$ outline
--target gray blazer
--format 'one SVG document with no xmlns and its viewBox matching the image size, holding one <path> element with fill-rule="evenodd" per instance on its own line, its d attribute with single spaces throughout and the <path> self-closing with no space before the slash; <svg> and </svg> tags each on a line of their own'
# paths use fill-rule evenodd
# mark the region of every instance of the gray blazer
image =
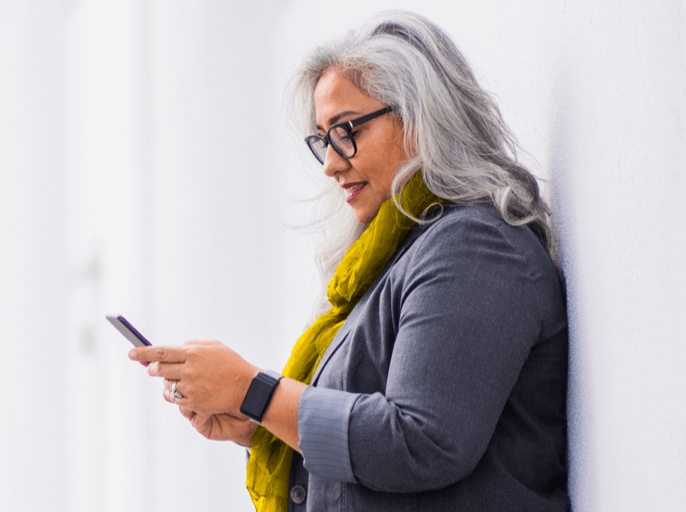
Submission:
<svg viewBox="0 0 686 512">
<path fill-rule="evenodd" d="M 568 510 L 566 456 L 567 325 L 563 292 L 549 256 L 528 228 L 508 226 L 489 209 L 480 207 L 448 207 L 437 222 L 413 228 L 368 292 L 363 296 L 325 353 L 312 383 L 302 395 L 298 412 L 301 457 L 295 453 L 291 469 L 289 511 L 310 511 L 557 511 Z"/>
</svg>

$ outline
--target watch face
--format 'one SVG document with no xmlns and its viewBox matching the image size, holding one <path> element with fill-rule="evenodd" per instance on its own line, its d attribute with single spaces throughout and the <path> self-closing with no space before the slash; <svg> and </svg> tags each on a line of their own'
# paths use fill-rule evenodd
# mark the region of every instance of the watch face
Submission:
<svg viewBox="0 0 686 512">
<path fill-rule="evenodd" d="M 252 381 L 247 393 L 241 406 L 241 413 L 256 421 L 260 422 L 265 411 L 268 405 L 274 389 L 278 381 L 261 373 L 259 373 Z"/>
</svg>

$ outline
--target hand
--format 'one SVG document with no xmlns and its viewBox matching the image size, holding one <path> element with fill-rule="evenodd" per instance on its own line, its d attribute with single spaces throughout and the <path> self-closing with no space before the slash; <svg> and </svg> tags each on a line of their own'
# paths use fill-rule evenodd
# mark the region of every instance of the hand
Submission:
<svg viewBox="0 0 686 512">
<path fill-rule="evenodd" d="M 252 379 L 259 369 L 246 361 L 230 348 L 217 341 L 191 341 L 180 347 L 159 346 L 133 348 L 129 353 L 129 358 L 142 362 L 151 362 L 147 369 L 149 375 L 163 377 L 169 381 L 176 381 L 176 389 L 184 397 L 176 400 L 169 393 L 171 383 L 165 387 L 165 398 L 205 418 L 216 415 L 227 414 L 241 419 L 240 407 Z"/>
<path fill-rule="evenodd" d="M 217 414 L 209 416 L 203 416 L 181 406 L 179 406 L 180 413 L 189 420 L 194 428 L 202 435 L 206 438 L 212 440 L 228 440 L 245 447 L 250 447 L 252 437 L 259 425 L 244 417 L 237 417 L 227 414 Z"/>
</svg>

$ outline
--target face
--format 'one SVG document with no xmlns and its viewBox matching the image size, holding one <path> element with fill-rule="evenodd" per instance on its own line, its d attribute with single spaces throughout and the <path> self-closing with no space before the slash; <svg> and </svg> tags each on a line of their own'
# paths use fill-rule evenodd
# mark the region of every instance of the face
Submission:
<svg viewBox="0 0 686 512">
<path fill-rule="evenodd" d="M 358 149 L 356 155 L 348 159 L 342 158 L 329 144 L 323 169 L 327 176 L 332 178 L 345 190 L 346 200 L 354 212 L 356 219 L 362 223 L 370 223 L 378 212 L 383 201 L 391 197 L 391 184 L 397 170 L 407 158 L 403 143 L 403 125 L 394 114 L 388 113 L 352 129 Z M 315 90 L 314 99 L 317 127 L 320 134 L 324 135 L 332 125 L 354 119 L 381 109 L 387 106 L 369 96 L 354 85 L 343 71 L 331 68 L 325 72 L 320 79 Z"/>
</svg>

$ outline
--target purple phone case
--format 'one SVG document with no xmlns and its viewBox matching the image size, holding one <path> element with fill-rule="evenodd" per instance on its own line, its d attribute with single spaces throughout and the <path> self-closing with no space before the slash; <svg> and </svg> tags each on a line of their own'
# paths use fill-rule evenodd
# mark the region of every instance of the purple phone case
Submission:
<svg viewBox="0 0 686 512">
<path fill-rule="evenodd" d="M 149 346 L 152 344 L 122 316 L 106 316 L 107 320 L 125 337 L 135 346 L 139 347 L 142 346 Z"/>
</svg>

